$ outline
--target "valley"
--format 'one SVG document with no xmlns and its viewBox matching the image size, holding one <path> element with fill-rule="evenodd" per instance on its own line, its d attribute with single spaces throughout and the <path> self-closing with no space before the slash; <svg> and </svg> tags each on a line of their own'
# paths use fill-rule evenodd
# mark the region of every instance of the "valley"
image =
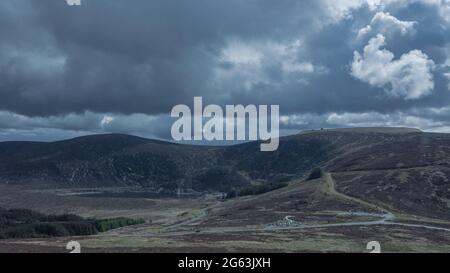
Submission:
<svg viewBox="0 0 450 273">
<path fill-rule="evenodd" d="M 0 240 L 0 252 L 67 252 L 64 245 L 73 239 L 80 242 L 83 252 L 367 252 L 366 244 L 371 241 L 379 241 L 383 252 L 450 252 L 450 187 L 448 167 L 450 160 L 450 136 L 443 134 L 430 134 L 407 129 L 366 129 L 318 131 L 282 138 L 279 151 L 267 154 L 253 151 L 258 148 L 257 142 L 228 147 L 199 147 L 200 153 L 192 146 L 179 146 L 183 149 L 191 149 L 208 157 L 209 162 L 200 167 L 187 167 L 188 161 L 181 163 L 190 174 L 197 173 L 187 186 L 186 177 L 176 183 L 185 196 L 164 195 L 170 191 L 160 191 L 161 196 L 148 194 L 148 188 L 129 180 L 113 180 L 101 187 L 87 187 L 88 179 L 75 187 L 64 184 L 38 188 L 34 181 L 28 182 L 22 179 L 0 185 L 0 208 L 26 208 L 49 214 L 71 213 L 86 217 L 104 218 L 121 217 L 144 219 L 145 223 L 121 228 L 90 236 Z M 244 185 L 284 182 L 286 186 L 260 194 L 225 199 L 224 192 L 242 187 L 242 180 Z M 320 178 L 308 179 L 309 171 L 320 166 L 324 171 Z M 146 148 L 147 153 L 159 152 L 162 157 L 173 158 L 155 149 Z M 162 171 L 151 175 L 164 176 Z M 208 186 L 208 180 L 214 185 L 213 189 Z M 219 166 L 228 170 L 216 171 Z M 138 144 L 134 151 L 143 149 Z M 147 185 L 154 182 L 148 177 Z"/>
</svg>

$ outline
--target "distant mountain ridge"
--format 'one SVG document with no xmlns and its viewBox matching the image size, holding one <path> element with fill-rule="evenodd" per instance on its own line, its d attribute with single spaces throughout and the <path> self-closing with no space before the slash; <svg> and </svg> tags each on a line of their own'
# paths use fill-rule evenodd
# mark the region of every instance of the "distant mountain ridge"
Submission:
<svg viewBox="0 0 450 273">
<path fill-rule="evenodd" d="M 138 186 L 149 189 L 170 192 L 178 190 L 211 191 L 226 191 L 247 186 L 254 182 L 263 183 L 275 181 L 281 178 L 302 176 L 317 166 L 333 171 L 393 168 L 421 165 L 445 165 L 450 163 L 450 135 L 426 133 L 413 129 L 401 128 L 362 128 L 356 129 L 318 130 L 281 138 L 279 150 L 272 152 L 260 152 L 259 142 L 252 142 L 231 146 L 221 146 L 217 147 L 185 145 L 120 134 L 95 135 L 54 142 L 0 142 L 0 184 L 25 185 L 43 187 L 97 187 Z"/>
</svg>

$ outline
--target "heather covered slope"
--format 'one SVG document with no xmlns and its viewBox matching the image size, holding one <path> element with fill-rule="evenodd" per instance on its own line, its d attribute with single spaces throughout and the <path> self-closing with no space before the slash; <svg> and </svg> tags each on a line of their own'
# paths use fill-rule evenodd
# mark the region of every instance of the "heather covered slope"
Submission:
<svg viewBox="0 0 450 273">
<path fill-rule="evenodd" d="M 157 188 L 172 189 L 183 183 L 186 174 L 202 167 L 208 167 L 214 163 L 214 150 L 206 147 L 184 146 L 125 135 L 95 135 L 63 141 L 49 143 L 5 142 L 0 144 L 0 178 L 3 183 L 25 185 L 30 184 L 53 187 L 90 187 L 123 186 L 137 186 Z"/>
<path fill-rule="evenodd" d="M 44 213 L 59 214 L 68 212 L 95 218 L 132 217 L 152 220 L 145 224 L 112 231 L 101 237 L 87 237 L 82 243 L 94 251 L 108 251 L 118 246 L 135 251 L 146 251 L 155 249 L 180 251 L 189 250 L 210 251 L 219 248 L 227 251 L 264 249 L 274 251 L 364 251 L 367 240 L 379 240 L 386 251 L 448 251 L 448 233 L 450 229 L 450 171 L 449 160 L 450 135 L 426 133 L 411 129 L 391 128 L 360 128 L 356 129 L 321 130 L 281 138 L 279 150 L 272 153 L 260 152 L 258 142 L 225 147 L 215 147 L 180 145 L 122 135 L 108 135 L 92 136 L 52 143 L 1 143 L 0 206 L 7 208 L 30 208 Z M 281 188 L 273 187 L 271 191 L 225 199 L 219 195 L 198 193 L 219 192 L 271 185 L 278 182 L 288 185 Z M 160 198 L 168 195 L 146 195 L 150 190 L 173 191 L 197 192 L 187 198 Z M 311 170 L 321 167 L 322 176 L 307 180 Z M 61 241 L 48 240 L 48 246 L 61 245 Z M 34 245 L 24 246 L 25 251 Z M 140 188 L 145 195 L 136 191 Z"/>
<path fill-rule="evenodd" d="M 413 129 L 391 128 L 359 128 L 316 131 L 312 131 L 281 138 L 278 151 L 272 152 L 260 152 L 259 143 L 254 142 L 224 147 L 217 147 L 182 145 L 125 135 L 96 135 L 49 143 L 25 142 L 8 142 L 0 143 L 0 183 L 44 187 L 106 187 L 135 186 L 159 191 L 172 192 L 179 190 L 193 190 L 198 192 L 211 191 L 225 192 L 235 188 L 242 188 L 255 183 L 267 183 L 299 177 L 307 174 L 312 169 L 319 166 L 330 172 L 361 171 L 413 168 L 426 166 L 438 168 L 443 174 L 441 179 L 446 179 L 445 170 L 440 170 L 450 164 L 450 135 L 425 133 Z"/>
</svg>

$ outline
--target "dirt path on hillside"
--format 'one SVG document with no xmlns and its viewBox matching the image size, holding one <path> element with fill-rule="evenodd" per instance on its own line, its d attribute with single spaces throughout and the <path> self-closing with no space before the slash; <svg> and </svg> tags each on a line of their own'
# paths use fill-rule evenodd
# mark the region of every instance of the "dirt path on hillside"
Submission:
<svg viewBox="0 0 450 273">
<path fill-rule="evenodd" d="M 422 228 L 446 231 L 450 232 L 450 228 L 419 224 L 412 224 L 397 222 L 395 222 L 395 214 L 392 212 L 375 204 L 350 196 L 344 194 L 337 191 L 335 182 L 330 173 L 325 173 L 324 178 L 325 185 L 323 189 L 326 193 L 360 204 L 369 208 L 381 212 L 379 213 L 357 212 L 341 212 L 340 215 L 355 216 L 367 216 L 380 218 L 379 220 L 367 221 L 359 221 L 340 223 L 335 223 L 311 225 L 300 225 L 290 216 L 286 216 L 284 220 L 294 222 L 294 226 L 285 226 L 267 225 L 264 227 L 250 227 L 242 228 L 238 227 L 220 228 L 213 228 L 201 231 L 203 233 L 232 232 L 261 231 L 293 230 L 300 229 L 326 228 L 335 227 L 362 226 L 385 225 L 394 225 L 407 227 Z M 195 219 L 196 221 L 206 217 L 208 213 L 206 213 Z M 213 205 L 214 208 L 221 203 Z"/>
<path fill-rule="evenodd" d="M 208 234 L 259 231 L 279 231 L 288 230 L 313 229 L 339 227 L 367 226 L 384 225 L 393 225 L 407 227 L 432 229 L 450 232 L 450 228 L 421 224 L 414 224 L 395 222 L 396 217 L 394 213 L 378 205 L 362 200 L 358 198 L 346 195 L 340 192 L 336 189 L 336 185 L 331 173 L 325 173 L 322 179 L 324 183 L 322 189 L 325 193 L 360 204 L 372 210 L 378 211 L 378 213 L 374 212 L 354 211 L 349 212 L 344 211 L 337 214 L 343 216 L 368 217 L 374 217 L 380 219 L 365 221 L 357 221 L 333 223 L 309 225 L 298 222 L 289 215 L 285 216 L 282 221 L 293 224 L 281 225 L 274 223 L 254 226 L 240 227 L 209 227 L 204 230 L 201 226 L 197 227 L 193 224 L 200 222 L 208 217 L 210 211 L 223 203 L 219 201 L 202 209 L 196 216 L 165 227 L 157 232 L 146 232 L 145 235 L 150 236 L 164 236 L 187 235 L 195 233 Z M 124 231 L 133 227 L 123 227 Z M 107 232 L 100 236 L 109 236 Z M 126 236 L 123 231 L 121 236 Z M 132 237 L 136 235 L 128 235 Z"/>
</svg>

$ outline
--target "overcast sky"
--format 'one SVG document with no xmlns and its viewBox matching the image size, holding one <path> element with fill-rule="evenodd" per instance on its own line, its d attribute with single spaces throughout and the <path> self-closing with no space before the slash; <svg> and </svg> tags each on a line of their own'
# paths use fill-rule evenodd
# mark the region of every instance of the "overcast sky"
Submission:
<svg viewBox="0 0 450 273">
<path fill-rule="evenodd" d="M 156 138 L 170 138 L 170 127 L 173 121 L 169 115 L 172 107 L 178 104 L 192 105 L 194 96 L 203 96 L 204 104 L 279 104 L 282 115 L 281 126 L 285 131 L 325 127 L 381 126 L 409 126 L 429 131 L 450 132 L 450 0 L 229 0 L 129 0 L 82 0 L 81 7 L 69 6 L 62 0 L 1 0 L 0 5 L 0 140 L 53 140 L 94 133 L 126 133 Z"/>
</svg>

